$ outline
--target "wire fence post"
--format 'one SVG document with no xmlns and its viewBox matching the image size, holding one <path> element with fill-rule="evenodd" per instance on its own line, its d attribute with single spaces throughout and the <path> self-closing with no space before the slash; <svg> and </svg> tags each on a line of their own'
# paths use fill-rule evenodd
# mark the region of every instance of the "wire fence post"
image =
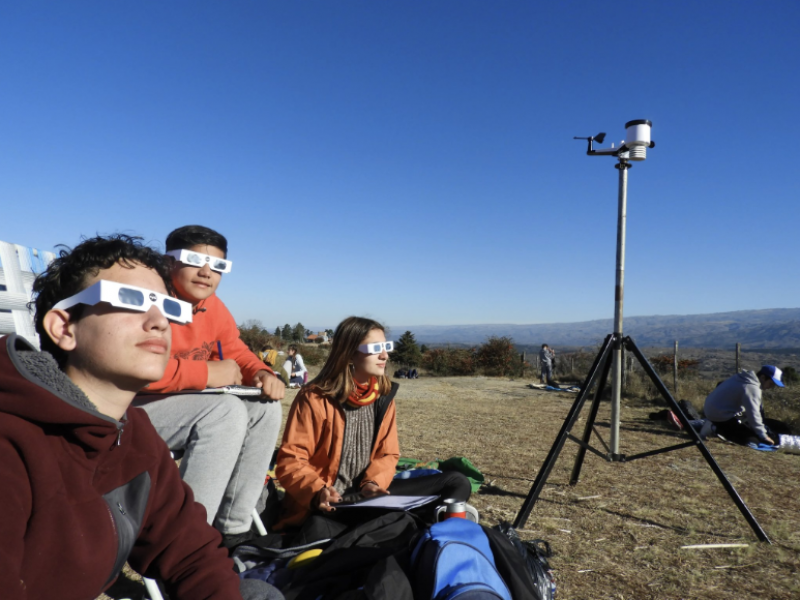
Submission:
<svg viewBox="0 0 800 600">
<path fill-rule="evenodd" d="M 737 375 L 741 370 L 741 344 L 737 341 L 735 351 L 735 366 Z"/>
<path fill-rule="evenodd" d="M 673 371 L 674 387 L 675 398 L 679 398 L 678 369 L 678 342 L 676 339 L 674 342 Z"/>
</svg>

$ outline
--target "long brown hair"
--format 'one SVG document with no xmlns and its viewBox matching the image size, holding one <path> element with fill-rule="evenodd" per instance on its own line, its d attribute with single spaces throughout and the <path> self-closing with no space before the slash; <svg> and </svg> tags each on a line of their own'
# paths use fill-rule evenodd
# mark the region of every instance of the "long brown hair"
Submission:
<svg viewBox="0 0 800 600">
<path fill-rule="evenodd" d="M 355 389 L 351 364 L 354 357 L 358 351 L 358 347 L 371 331 L 377 329 L 385 332 L 384 326 L 374 320 L 361 317 L 350 316 L 336 327 L 330 353 L 318 376 L 307 384 L 316 388 L 319 393 L 339 401 L 344 401 Z M 388 393 L 391 388 L 391 383 L 385 374 L 377 379 L 381 395 Z"/>
</svg>

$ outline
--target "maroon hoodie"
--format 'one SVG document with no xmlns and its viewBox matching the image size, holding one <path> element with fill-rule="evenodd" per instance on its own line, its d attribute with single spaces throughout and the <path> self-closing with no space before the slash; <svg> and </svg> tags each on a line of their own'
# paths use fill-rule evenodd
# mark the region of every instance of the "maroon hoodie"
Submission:
<svg viewBox="0 0 800 600">
<path fill-rule="evenodd" d="M 239 578 L 220 543 L 221 535 L 206 523 L 205 509 L 193 500 L 191 489 L 183 483 L 167 448 L 142 410 L 130 407 L 122 421 L 100 414 L 83 393 L 61 372 L 49 354 L 37 352 L 15 335 L 0 338 L 0 596 L 6 600 L 58 598 L 62 600 L 92 600 L 112 583 L 127 560 L 134 569 L 149 577 L 163 579 L 173 600 L 239 600 Z"/>
</svg>

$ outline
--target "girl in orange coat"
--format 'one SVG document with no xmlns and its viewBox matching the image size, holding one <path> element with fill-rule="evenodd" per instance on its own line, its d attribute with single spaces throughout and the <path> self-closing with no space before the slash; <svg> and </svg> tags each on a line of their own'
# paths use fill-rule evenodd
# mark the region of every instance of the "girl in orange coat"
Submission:
<svg viewBox="0 0 800 600">
<path fill-rule="evenodd" d="M 386 342 L 384 327 L 376 321 L 359 317 L 349 317 L 339 324 L 335 332 L 330 355 L 318 376 L 301 389 L 290 410 L 277 460 L 276 474 L 286 492 L 281 520 L 276 529 L 302 524 L 314 510 L 330 515 L 342 499 L 368 498 L 391 493 L 402 495 L 437 495 L 467 501 L 471 490 L 469 482 L 462 473 L 452 472 L 393 481 L 399 453 L 394 396 L 399 385 L 390 382 L 385 372 L 393 342 Z"/>
</svg>

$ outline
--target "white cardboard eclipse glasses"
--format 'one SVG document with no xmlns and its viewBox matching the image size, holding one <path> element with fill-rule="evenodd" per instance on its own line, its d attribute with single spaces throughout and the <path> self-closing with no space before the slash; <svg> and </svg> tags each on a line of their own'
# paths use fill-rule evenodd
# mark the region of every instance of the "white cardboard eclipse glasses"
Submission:
<svg viewBox="0 0 800 600">
<path fill-rule="evenodd" d="M 115 307 L 143 312 L 147 312 L 153 305 L 157 306 L 161 312 L 167 319 L 180 323 L 188 323 L 192 321 L 192 304 L 176 299 L 170 296 L 139 287 L 108 280 L 99 280 L 94 284 L 76 294 L 57 303 L 53 308 L 66 310 L 78 304 L 83 304 L 92 306 L 100 302 L 105 302 Z"/>
<path fill-rule="evenodd" d="M 387 353 L 393 351 L 394 347 L 394 341 L 387 341 L 385 342 L 377 342 L 359 345 L 358 348 L 359 351 L 365 354 L 379 354 L 385 350 Z"/>
<path fill-rule="evenodd" d="M 232 261 L 185 249 L 168 251 L 165 254 L 174 258 L 184 264 L 200 268 L 207 264 L 213 270 L 222 273 L 227 273 L 231 271 L 232 265 Z"/>
</svg>

